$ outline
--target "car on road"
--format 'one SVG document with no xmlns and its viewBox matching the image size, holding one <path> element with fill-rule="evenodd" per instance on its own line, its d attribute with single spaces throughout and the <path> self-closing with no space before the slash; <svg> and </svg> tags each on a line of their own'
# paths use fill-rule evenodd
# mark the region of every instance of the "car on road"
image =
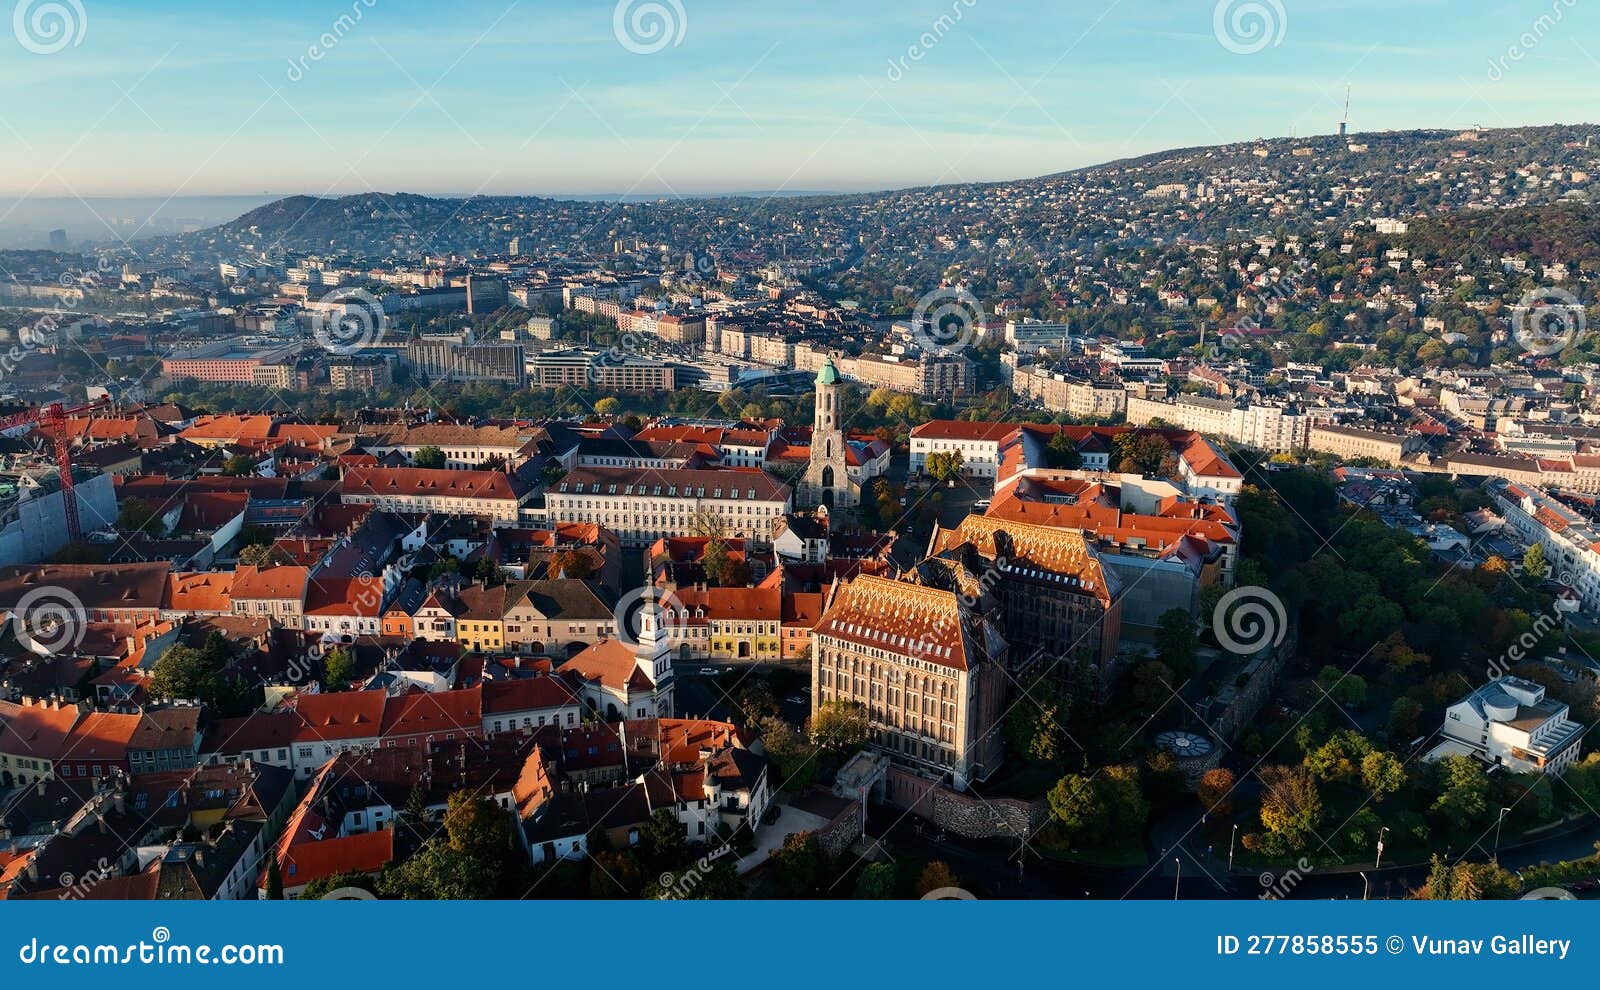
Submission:
<svg viewBox="0 0 1600 990">
<path fill-rule="evenodd" d="M 794 695 L 785 699 L 787 703 L 798 705 L 803 705 L 808 703 L 808 701 L 804 696 L 798 695 Z"/>
<path fill-rule="evenodd" d="M 719 672 L 718 668 L 712 667 L 701 667 L 698 671 L 700 675 L 707 676 L 717 676 Z"/>
</svg>

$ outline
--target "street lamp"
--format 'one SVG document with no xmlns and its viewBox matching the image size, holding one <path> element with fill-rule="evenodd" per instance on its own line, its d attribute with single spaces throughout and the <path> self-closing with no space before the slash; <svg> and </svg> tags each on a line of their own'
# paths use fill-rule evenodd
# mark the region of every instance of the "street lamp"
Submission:
<svg viewBox="0 0 1600 990">
<path fill-rule="evenodd" d="M 1179 899 L 1179 889 L 1181 882 L 1181 858 L 1175 857 L 1175 862 L 1177 869 L 1175 880 L 1174 897 L 1175 901 Z"/>
<path fill-rule="evenodd" d="M 1511 810 L 1509 807 L 1502 807 L 1497 818 L 1495 843 L 1493 860 L 1498 866 L 1498 853 L 1501 836 L 1501 830 L 1504 819 Z"/>
<path fill-rule="evenodd" d="M 1234 852 L 1235 842 L 1239 828 L 1239 824 L 1234 824 L 1230 836 L 1230 841 L 1228 861 L 1228 866 L 1230 874 L 1233 866 Z"/>
<path fill-rule="evenodd" d="M 1374 866 L 1374 872 L 1381 867 L 1381 859 L 1385 848 L 1383 840 L 1384 835 L 1389 829 L 1385 826 L 1380 828 L 1380 832 L 1377 841 L 1377 854 Z"/>
<path fill-rule="evenodd" d="M 1370 882 L 1367 875 L 1364 871 L 1360 871 L 1360 876 L 1362 877 L 1364 885 L 1363 896 L 1363 901 L 1367 901 L 1369 899 L 1370 887 Z"/>
</svg>

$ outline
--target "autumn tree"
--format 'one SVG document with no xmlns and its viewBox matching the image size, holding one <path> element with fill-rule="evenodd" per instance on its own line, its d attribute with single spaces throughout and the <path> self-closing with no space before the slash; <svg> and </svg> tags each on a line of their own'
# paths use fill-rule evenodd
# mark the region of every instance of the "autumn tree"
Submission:
<svg viewBox="0 0 1600 990">
<path fill-rule="evenodd" d="M 1400 790 L 1406 783 L 1407 777 L 1404 765 L 1400 759 L 1391 753 L 1383 751 L 1373 751 L 1363 757 L 1361 765 L 1361 780 L 1376 801 L 1380 802 L 1387 796 Z"/>
<path fill-rule="evenodd" d="M 948 865 L 941 861 L 935 860 L 928 863 L 922 872 L 918 881 L 917 890 L 919 896 L 925 897 L 932 892 L 947 888 L 954 888 L 960 885 Z"/>
<path fill-rule="evenodd" d="M 1428 880 L 1417 893 L 1418 899 L 1445 900 L 1508 900 L 1517 897 L 1522 885 L 1512 873 L 1494 863 L 1459 862 L 1453 865 L 1441 856 L 1434 854 Z"/>
<path fill-rule="evenodd" d="M 1307 837 L 1321 821 L 1323 809 L 1315 778 L 1306 769 L 1281 766 L 1267 766 L 1257 772 L 1262 786 L 1260 816 L 1263 826 L 1286 841 L 1290 848 L 1300 848 Z"/>
<path fill-rule="evenodd" d="M 1208 814 L 1221 818 L 1228 818 L 1232 813 L 1233 808 L 1231 796 L 1237 782 L 1234 773 L 1225 767 L 1216 767 L 1205 772 L 1200 778 L 1197 790 L 1197 797 Z"/>
</svg>

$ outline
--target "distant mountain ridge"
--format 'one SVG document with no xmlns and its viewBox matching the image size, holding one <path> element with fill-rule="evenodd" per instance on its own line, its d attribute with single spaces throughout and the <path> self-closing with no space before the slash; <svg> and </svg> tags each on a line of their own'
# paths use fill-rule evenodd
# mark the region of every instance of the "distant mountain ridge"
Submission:
<svg viewBox="0 0 1600 990">
<path fill-rule="evenodd" d="M 608 252 L 616 240 L 671 246 L 674 251 L 703 238 L 722 250 L 763 250 L 762 228 L 777 237 L 809 232 L 802 242 L 838 255 L 867 236 L 892 244 L 919 244 L 959 230 L 989 242 L 1001 237 L 1043 248 L 1105 240 L 1209 239 L 1269 222 L 1278 227 L 1349 221 L 1365 212 L 1379 216 L 1427 214 L 1469 207 L 1507 176 L 1532 167 L 1600 171 L 1600 149 L 1592 148 L 1593 125 L 1579 123 L 1465 132 L 1437 129 L 1270 139 L 1163 151 L 1033 178 L 794 197 L 723 196 L 647 202 L 518 196 L 456 198 L 377 192 L 329 198 L 299 195 L 269 203 L 216 228 L 165 238 L 175 251 L 221 256 L 233 251 L 337 251 L 383 257 L 429 252 L 504 252 L 509 238 L 525 234 L 536 251 Z M 1223 180 L 1235 187 L 1290 190 L 1284 204 L 1262 206 L 1235 195 L 1147 210 L 1151 190 L 1183 186 L 1182 199 Z M 1528 205 L 1555 202 L 1558 191 L 1529 184 Z"/>
</svg>

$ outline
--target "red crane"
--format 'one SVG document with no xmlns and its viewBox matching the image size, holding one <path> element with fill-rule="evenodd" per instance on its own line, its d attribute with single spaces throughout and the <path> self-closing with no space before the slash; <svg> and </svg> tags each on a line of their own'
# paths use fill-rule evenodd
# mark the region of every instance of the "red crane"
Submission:
<svg viewBox="0 0 1600 990">
<path fill-rule="evenodd" d="M 46 434 L 52 443 L 57 463 L 63 499 L 63 507 L 70 543 L 80 542 L 82 534 L 72 475 L 70 439 L 66 436 L 65 423 L 67 417 L 100 408 L 109 404 L 109 400 L 103 398 L 90 403 L 69 408 L 58 402 L 0 418 L 0 432 L 28 424 L 39 426 L 53 425 L 58 428 Z"/>
</svg>

